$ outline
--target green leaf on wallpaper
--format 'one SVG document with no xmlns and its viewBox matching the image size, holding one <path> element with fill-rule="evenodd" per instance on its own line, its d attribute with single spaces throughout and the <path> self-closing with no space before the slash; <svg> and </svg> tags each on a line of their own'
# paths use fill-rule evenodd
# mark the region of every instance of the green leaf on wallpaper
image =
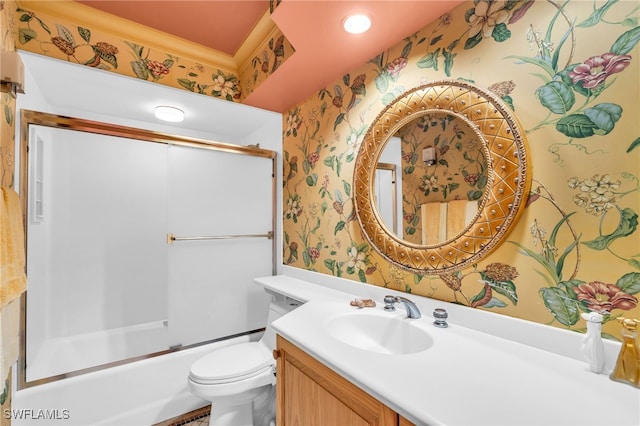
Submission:
<svg viewBox="0 0 640 426">
<path fill-rule="evenodd" d="M 453 60 L 457 54 L 449 52 L 450 51 L 444 50 L 443 49 L 444 63 L 444 70 L 447 77 L 451 77 L 451 72 L 453 65 Z"/>
<path fill-rule="evenodd" d="M 350 197 L 351 195 L 351 184 L 348 182 L 344 180 L 343 181 L 343 187 L 346 195 Z"/>
<path fill-rule="evenodd" d="M 10 108 L 8 104 L 4 104 L 4 114 L 5 120 L 9 126 L 11 126 L 13 122 L 14 118 L 13 116 L 13 112 L 12 108 Z"/>
<path fill-rule="evenodd" d="M 56 24 L 56 28 L 59 36 L 72 46 L 75 47 L 76 45 L 75 39 L 71 31 L 70 31 L 64 26 L 60 24 Z"/>
<path fill-rule="evenodd" d="M 507 40 L 511 37 L 511 32 L 504 23 L 500 23 L 500 24 L 494 26 L 491 36 L 497 42 L 503 42 Z"/>
<path fill-rule="evenodd" d="M 140 79 L 147 80 L 148 76 L 148 71 L 143 61 L 131 61 L 130 63 L 132 70 L 136 76 L 136 77 Z"/>
<path fill-rule="evenodd" d="M 339 124 L 341 124 L 345 117 L 345 113 L 340 113 L 336 118 L 333 129 L 335 130 Z"/>
<path fill-rule="evenodd" d="M 510 108 L 511 110 L 515 111 L 515 109 L 512 96 L 506 95 L 501 98 Z"/>
<path fill-rule="evenodd" d="M 335 156 L 333 155 L 326 157 L 323 161 L 323 163 L 324 165 L 333 169 L 334 167 Z"/>
<path fill-rule="evenodd" d="M 551 81 L 540 87 L 535 92 L 541 104 L 550 111 L 556 114 L 566 114 L 573 106 L 575 102 L 575 97 L 573 92 L 568 85 L 561 81 Z"/>
<path fill-rule="evenodd" d="M 409 57 L 413 46 L 413 42 L 408 42 L 404 47 L 400 56 L 404 58 L 408 58 Z"/>
<path fill-rule="evenodd" d="M 577 295 L 575 292 L 574 287 L 578 287 L 577 286 L 584 283 L 585 281 L 580 280 L 576 279 L 572 279 L 567 281 L 562 281 L 557 284 L 557 287 L 562 290 L 571 298 L 575 300 L 577 300 Z"/>
<path fill-rule="evenodd" d="M 564 291 L 559 288 L 543 288 L 538 291 L 547 309 L 548 309 L 557 321 L 566 326 L 571 326 L 577 323 L 580 317 L 579 310 L 576 301 L 568 296 Z"/>
<path fill-rule="evenodd" d="M 491 279 L 485 272 L 481 272 L 482 281 L 489 285 L 493 290 L 502 295 L 506 297 L 515 305 L 517 305 L 518 299 L 516 288 L 515 284 L 511 281 L 498 281 Z"/>
<path fill-rule="evenodd" d="M 481 30 L 480 32 L 475 35 L 471 38 L 468 38 L 465 42 L 464 49 L 466 50 L 474 48 L 477 45 L 481 42 L 483 38 L 483 34 Z"/>
<path fill-rule="evenodd" d="M 416 64 L 418 68 L 424 68 L 422 69 L 432 68 L 437 71 L 438 69 L 438 60 L 440 53 L 441 49 L 439 48 L 432 52 L 428 53 L 419 60 Z"/>
<path fill-rule="evenodd" d="M 488 181 L 488 177 L 486 173 L 482 175 L 481 175 L 478 180 L 476 184 L 476 186 L 480 189 L 484 189 L 487 185 Z"/>
<path fill-rule="evenodd" d="M 638 224 L 638 214 L 629 208 L 626 208 L 621 211 L 620 217 L 620 221 L 616 229 L 610 234 L 606 235 L 602 235 L 590 241 L 584 242 L 583 244 L 594 250 L 604 250 L 617 239 L 631 235 L 637 230 Z"/>
<path fill-rule="evenodd" d="M 640 292 L 640 273 L 635 272 L 631 272 L 624 275 L 616 282 L 616 286 L 620 287 L 624 292 L 631 294 L 635 294 Z"/>
<path fill-rule="evenodd" d="M 495 297 L 492 297 L 490 301 L 486 303 L 483 307 L 486 308 L 503 308 L 507 306 L 507 304 L 501 300 Z"/>
<path fill-rule="evenodd" d="M 619 105 L 611 103 L 602 103 L 594 106 L 594 107 L 585 109 L 584 113 L 592 122 L 598 126 L 598 128 L 604 130 L 607 134 L 612 131 L 615 126 L 615 124 L 621 117 L 622 113 L 622 109 Z"/>
<path fill-rule="evenodd" d="M 308 186 L 312 187 L 316 185 L 318 177 L 316 173 L 314 173 L 306 177 L 306 182 Z"/>
<path fill-rule="evenodd" d="M 336 225 L 334 229 L 334 235 L 337 235 L 337 233 L 345 228 L 346 224 L 346 222 L 344 221 L 339 221 Z"/>
<path fill-rule="evenodd" d="M 89 29 L 81 27 L 78 27 L 78 32 L 80 36 L 85 42 L 90 43 L 91 36 L 91 32 Z"/>
<path fill-rule="evenodd" d="M 639 137 L 631 143 L 629 147 L 628 147 L 626 151 L 627 153 L 631 152 L 631 151 L 639 146 L 640 146 L 640 137 Z"/>
<path fill-rule="evenodd" d="M 577 245 L 579 241 L 580 237 L 579 235 L 579 237 L 575 239 L 572 243 L 567 246 L 563 252 L 558 258 L 557 262 L 556 263 L 556 273 L 558 277 L 562 277 L 562 272 L 564 267 L 564 263 L 567 257 L 573 250 Z"/>
<path fill-rule="evenodd" d="M 311 264 L 311 258 L 308 252 L 308 250 L 304 250 L 302 253 L 303 261 L 305 265 L 305 267 L 309 267 Z"/>
<path fill-rule="evenodd" d="M 325 267 L 331 271 L 331 273 L 335 275 L 335 267 L 336 263 L 334 259 L 325 259 L 323 263 L 324 263 Z"/>
<path fill-rule="evenodd" d="M 622 34 L 614 43 L 611 48 L 610 52 L 619 55 L 626 54 L 633 50 L 633 49 L 640 39 L 640 25 Z"/>
<path fill-rule="evenodd" d="M 429 45 L 432 46 L 438 43 L 443 37 L 443 35 L 442 34 L 435 37 L 430 41 Z"/>
<path fill-rule="evenodd" d="M 188 79 L 180 78 L 177 80 L 180 85 L 181 86 L 188 90 L 193 92 L 194 91 L 195 83 L 196 82 Z"/>
<path fill-rule="evenodd" d="M 334 194 L 335 201 L 340 202 L 338 203 L 343 204 L 343 199 L 342 195 L 339 190 L 336 190 L 335 189 Z"/>
<path fill-rule="evenodd" d="M 94 51 L 94 53 L 100 57 L 103 60 L 107 62 L 117 69 L 118 67 L 117 61 L 117 57 L 115 55 L 106 53 L 94 47 L 92 47 Z"/>
<path fill-rule="evenodd" d="M 467 198 L 469 201 L 473 201 L 481 199 L 483 195 L 483 192 L 479 190 L 469 190 L 467 193 Z"/>
<path fill-rule="evenodd" d="M 598 128 L 585 114 L 573 114 L 560 119 L 556 124 L 556 129 L 560 132 L 569 137 L 582 138 L 593 136 Z"/>
<path fill-rule="evenodd" d="M 388 89 L 389 83 L 388 79 L 388 75 L 386 71 L 383 71 L 374 79 L 377 90 L 381 93 L 385 93 Z"/>
<path fill-rule="evenodd" d="M 37 34 L 34 30 L 26 28 L 20 28 L 19 30 L 18 37 L 19 41 L 21 44 L 25 44 L 29 42 L 29 41 L 37 38 Z"/>
<path fill-rule="evenodd" d="M 640 261 L 632 258 L 628 260 L 628 264 L 632 267 L 636 269 L 640 270 Z"/>
<path fill-rule="evenodd" d="M 311 169 L 311 164 L 307 158 L 305 158 L 302 163 L 302 167 L 305 174 L 309 174 L 309 173 Z"/>
<path fill-rule="evenodd" d="M 614 4 L 619 0 L 608 0 L 606 4 L 599 8 L 594 10 L 590 16 L 585 20 L 577 25 L 577 27 L 581 27 L 583 28 L 590 27 L 594 26 L 599 23 L 607 10 Z"/>
<path fill-rule="evenodd" d="M 366 283 L 366 278 L 365 271 L 361 269 L 361 270 L 358 271 L 358 275 L 359 279 L 362 283 Z"/>
</svg>

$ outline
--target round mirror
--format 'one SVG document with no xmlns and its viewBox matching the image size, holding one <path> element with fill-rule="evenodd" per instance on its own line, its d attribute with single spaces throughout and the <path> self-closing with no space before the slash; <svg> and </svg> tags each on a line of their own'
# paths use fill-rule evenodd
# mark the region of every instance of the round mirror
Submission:
<svg viewBox="0 0 640 426">
<path fill-rule="evenodd" d="M 460 81 L 436 81 L 416 88 L 399 97 L 382 111 L 368 130 L 362 143 L 356 160 L 354 178 L 356 213 L 364 234 L 374 248 L 388 260 L 404 268 L 423 274 L 438 274 L 460 269 L 474 263 L 497 247 L 506 237 L 522 211 L 531 181 L 526 141 L 515 116 L 497 96 L 474 85 Z M 396 174 L 392 182 L 397 190 L 388 191 L 380 174 L 380 164 L 395 168 Z M 396 205 L 397 214 L 392 215 L 384 213 L 395 209 L 388 204 Z"/>
</svg>

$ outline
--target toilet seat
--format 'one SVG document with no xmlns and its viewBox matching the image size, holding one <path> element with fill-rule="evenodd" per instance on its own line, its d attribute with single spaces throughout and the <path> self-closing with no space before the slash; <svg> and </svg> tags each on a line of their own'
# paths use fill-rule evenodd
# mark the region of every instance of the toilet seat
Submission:
<svg viewBox="0 0 640 426">
<path fill-rule="evenodd" d="M 246 342 L 219 349 L 200 359 L 193 364 L 190 371 L 189 377 L 194 383 L 209 385 L 230 383 L 248 379 L 262 374 L 271 370 L 275 362 L 270 351 L 264 344 L 257 342 Z"/>
</svg>

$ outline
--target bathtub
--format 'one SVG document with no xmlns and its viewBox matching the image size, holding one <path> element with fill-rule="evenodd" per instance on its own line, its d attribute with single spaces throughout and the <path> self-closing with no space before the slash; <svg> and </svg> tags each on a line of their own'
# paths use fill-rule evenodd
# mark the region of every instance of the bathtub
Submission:
<svg viewBox="0 0 640 426">
<path fill-rule="evenodd" d="M 27 359 L 27 380 L 32 381 L 92 367 L 159 352 L 167 350 L 168 345 L 168 329 L 166 321 L 157 321 L 147 323 L 95 332 L 84 333 L 66 337 L 51 338 L 42 342 L 37 353 Z"/>
<path fill-rule="evenodd" d="M 174 352 L 44 384 L 20 390 L 14 393 L 11 412 L 3 412 L 4 417 L 11 417 L 13 426 L 26 425 L 105 425 L 148 426 L 208 405 L 207 401 L 191 396 L 187 386 L 187 379 L 190 367 L 196 360 L 217 348 L 248 341 L 258 340 L 262 333 L 254 333 Z"/>
</svg>

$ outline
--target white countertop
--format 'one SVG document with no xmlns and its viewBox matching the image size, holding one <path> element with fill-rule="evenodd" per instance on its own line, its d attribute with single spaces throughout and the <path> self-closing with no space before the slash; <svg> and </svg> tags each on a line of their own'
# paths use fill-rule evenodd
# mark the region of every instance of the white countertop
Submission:
<svg viewBox="0 0 640 426">
<path fill-rule="evenodd" d="M 590 373 L 587 363 L 569 357 L 457 325 L 454 318 L 450 318 L 450 327 L 444 329 L 433 327 L 431 314 L 423 309 L 423 317 L 414 321 L 433 338 L 433 345 L 427 351 L 402 355 L 381 354 L 360 349 L 337 340 L 327 332 L 326 323 L 330 317 L 347 312 L 357 314 L 372 309 L 382 311 L 382 299 L 376 300 L 378 307 L 359 309 L 348 305 L 355 295 L 286 276 L 276 276 L 256 279 L 257 284 L 306 303 L 272 324 L 275 331 L 417 425 L 597 425 L 601 426 L 640 425 L 640 390 L 631 386 L 611 381 L 607 375 Z M 383 314 L 407 316 L 400 306 L 396 312 Z M 418 296 L 405 295 L 413 299 Z"/>
</svg>

